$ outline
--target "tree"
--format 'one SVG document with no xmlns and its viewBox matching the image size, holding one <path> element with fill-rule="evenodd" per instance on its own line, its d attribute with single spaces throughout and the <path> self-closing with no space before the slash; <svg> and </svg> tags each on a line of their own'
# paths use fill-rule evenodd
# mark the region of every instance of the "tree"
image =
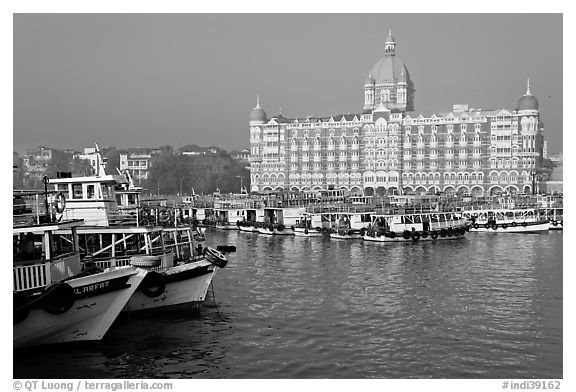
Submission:
<svg viewBox="0 0 576 392">
<path fill-rule="evenodd" d="M 52 149 L 52 158 L 48 162 L 45 174 L 48 178 L 57 178 L 57 172 L 70 172 L 72 169 L 71 165 L 72 163 L 72 154 L 60 150 Z"/>
<path fill-rule="evenodd" d="M 85 159 L 81 159 L 77 157 L 74 157 L 71 163 L 71 170 L 73 174 L 73 175 L 84 176 L 89 176 L 94 175 L 94 169 L 91 165 L 89 161 Z"/>
<path fill-rule="evenodd" d="M 249 188 L 249 171 L 243 167 L 242 163 L 232 159 L 227 153 L 214 155 L 197 155 L 193 156 L 181 155 L 166 155 L 158 157 L 154 162 L 150 170 L 146 186 L 152 194 L 159 192 L 163 194 L 178 194 L 182 189 L 182 193 L 189 194 L 193 188 L 196 193 L 212 193 L 218 188 L 224 193 L 232 192 L 236 193 L 240 192 L 240 181 L 239 177 L 243 177 L 244 183 Z"/>
<path fill-rule="evenodd" d="M 116 174 L 117 172 L 117 167 L 119 170 L 120 166 L 120 154 L 125 153 L 127 152 L 124 150 L 118 150 L 114 148 L 112 148 L 106 151 L 106 158 L 107 160 L 105 168 L 107 174 Z"/>
</svg>

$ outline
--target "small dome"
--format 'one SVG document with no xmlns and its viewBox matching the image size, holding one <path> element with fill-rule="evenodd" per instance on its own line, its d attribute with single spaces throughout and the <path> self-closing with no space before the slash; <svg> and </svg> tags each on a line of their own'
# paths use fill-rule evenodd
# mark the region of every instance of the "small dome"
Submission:
<svg viewBox="0 0 576 392">
<path fill-rule="evenodd" d="M 538 110 L 538 106 L 539 106 L 537 98 L 531 95 L 523 95 L 525 96 L 521 97 L 518 103 L 518 110 Z"/>
<path fill-rule="evenodd" d="M 252 121 L 265 122 L 266 120 L 266 114 L 264 110 L 260 107 L 259 100 L 259 95 L 257 95 L 257 102 L 256 107 L 253 108 L 250 114 L 250 119 L 251 123 Z"/>
<path fill-rule="evenodd" d="M 527 86 L 527 90 L 525 94 L 519 99 L 518 105 L 518 109 L 519 111 L 528 110 L 538 110 L 539 105 L 536 97 L 532 95 L 531 91 L 530 90 L 530 84 L 528 79 Z"/>
<path fill-rule="evenodd" d="M 250 116 L 250 121 L 266 121 L 266 114 L 264 110 L 258 106 L 251 111 Z"/>
<path fill-rule="evenodd" d="M 378 83 L 387 82 L 400 82 L 398 81 L 406 82 L 410 79 L 409 74 L 406 68 L 402 62 L 395 56 L 386 56 L 379 60 L 374 66 L 371 73 L 376 79 Z"/>
</svg>

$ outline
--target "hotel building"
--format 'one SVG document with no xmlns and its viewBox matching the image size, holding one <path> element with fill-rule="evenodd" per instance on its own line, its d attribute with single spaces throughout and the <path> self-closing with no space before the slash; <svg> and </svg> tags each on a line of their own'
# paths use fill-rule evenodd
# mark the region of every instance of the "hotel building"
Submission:
<svg viewBox="0 0 576 392">
<path fill-rule="evenodd" d="M 407 69 L 396 55 L 396 43 L 390 31 L 385 43 L 384 56 L 374 66 L 365 81 L 363 111 L 353 114 L 341 114 L 328 117 L 309 117 L 288 119 L 281 115 L 268 118 L 259 101 L 250 114 L 250 149 L 251 191 L 284 190 L 345 189 L 354 194 L 374 195 L 450 193 L 454 192 L 478 195 L 500 193 L 532 193 L 535 170 L 542 166 L 543 146 L 543 124 L 539 117 L 538 101 L 531 92 L 529 82 L 525 93 L 519 100 L 515 109 L 488 110 L 471 108 L 467 105 L 454 105 L 452 111 L 444 113 L 420 113 L 414 111 L 414 86 Z"/>
</svg>

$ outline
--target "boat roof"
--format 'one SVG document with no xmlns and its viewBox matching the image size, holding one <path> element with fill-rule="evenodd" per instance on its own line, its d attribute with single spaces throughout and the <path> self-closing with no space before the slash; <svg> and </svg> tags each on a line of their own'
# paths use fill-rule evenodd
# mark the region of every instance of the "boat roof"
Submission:
<svg viewBox="0 0 576 392">
<path fill-rule="evenodd" d="M 84 220 L 80 219 L 72 220 L 57 222 L 41 224 L 32 225 L 28 224 L 20 224 L 13 226 L 13 234 L 27 233 L 42 234 L 49 231 L 54 232 L 60 230 L 69 230 L 73 228 L 81 228 L 84 224 Z"/>
<path fill-rule="evenodd" d="M 44 195 L 44 191 L 42 190 L 13 190 L 13 196 L 19 196 L 23 197 L 27 196 Z M 48 193 L 54 193 L 54 191 L 52 190 L 48 190 Z"/>
<path fill-rule="evenodd" d="M 77 177 L 65 178 L 49 179 L 49 184 L 58 184 L 81 183 L 96 183 L 94 182 L 103 183 L 128 183 L 124 175 L 103 175 L 101 176 L 89 176 Z"/>
<path fill-rule="evenodd" d="M 77 234 L 131 234 L 148 233 L 159 232 L 164 231 L 164 228 L 160 226 L 83 226 L 77 229 Z M 60 230 L 56 230 L 61 232 L 68 231 L 65 227 Z"/>
<path fill-rule="evenodd" d="M 532 211 L 532 212 L 538 209 L 539 208 L 533 207 L 535 208 L 501 208 L 483 209 L 465 210 L 462 212 L 469 213 L 477 213 L 496 212 L 525 212 Z"/>
<path fill-rule="evenodd" d="M 452 211 L 446 212 L 448 211 L 443 211 L 437 212 L 439 211 L 434 211 L 432 212 L 408 213 L 409 214 L 372 214 L 373 217 L 385 217 L 406 216 L 413 216 L 430 215 L 451 214 L 459 214 L 462 212 L 456 211 Z"/>
</svg>

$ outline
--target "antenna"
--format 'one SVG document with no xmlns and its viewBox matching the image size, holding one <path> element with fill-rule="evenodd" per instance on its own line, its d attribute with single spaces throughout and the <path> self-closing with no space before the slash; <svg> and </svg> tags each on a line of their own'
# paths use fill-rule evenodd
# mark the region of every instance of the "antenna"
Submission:
<svg viewBox="0 0 576 392">
<path fill-rule="evenodd" d="M 95 143 L 96 155 L 97 164 L 96 165 L 96 175 L 97 177 L 106 175 L 105 168 L 105 164 L 101 154 L 100 151 L 99 147 L 97 143 Z"/>
</svg>

